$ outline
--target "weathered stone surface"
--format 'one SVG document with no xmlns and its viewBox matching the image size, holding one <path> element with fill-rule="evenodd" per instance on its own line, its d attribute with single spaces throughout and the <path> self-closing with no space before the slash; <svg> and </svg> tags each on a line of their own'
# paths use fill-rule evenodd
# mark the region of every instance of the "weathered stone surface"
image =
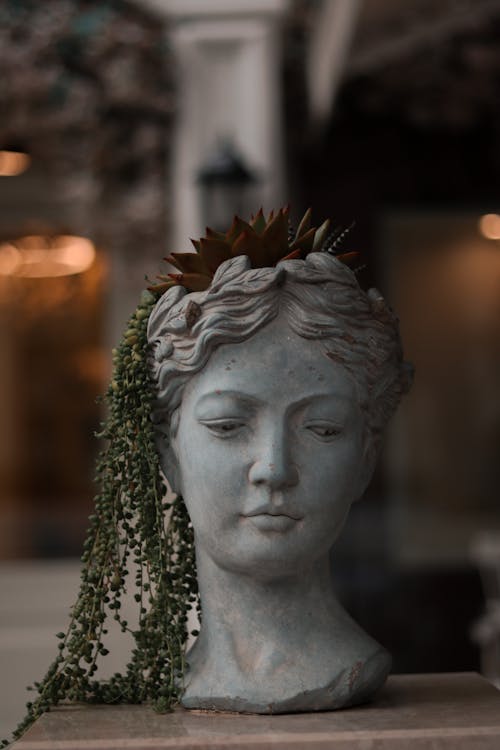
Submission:
<svg viewBox="0 0 500 750">
<path fill-rule="evenodd" d="M 59 708 L 41 717 L 26 735 L 14 746 L 15 750 L 177 750 L 219 750 L 233 748 L 240 750 L 287 749 L 314 750 L 465 750 L 497 750 L 500 746 L 500 693 L 478 674 L 413 675 L 391 676 L 374 703 L 342 711 L 271 716 L 257 716 L 178 710 L 170 714 L 158 715 L 148 706 L 70 706 Z"/>
<path fill-rule="evenodd" d="M 174 286 L 160 300 L 149 318 L 150 366 L 156 393 L 154 420 L 161 466 L 173 489 L 183 497 L 193 526 L 202 617 L 199 637 L 186 656 L 182 701 L 184 708 L 269 714 L 339 709 L 365 702 L 382 686 L 390 669 L 390 655 L 352 620 L 335 598 L 329 552 L 343 526 L 352 503 L 361 497 L 374 470 L 383 428 L 407 385 L 408 373 L 402 362 L 397 323 L 377 291 L 365 295 L 351 270 L 327 253 L 311 253 L 307 258 L 284 261 L 274 268 L 250 268 L 250 259 L 240 255 L 220 264 L 208 291 L 188 293 Z"/>
</svg>

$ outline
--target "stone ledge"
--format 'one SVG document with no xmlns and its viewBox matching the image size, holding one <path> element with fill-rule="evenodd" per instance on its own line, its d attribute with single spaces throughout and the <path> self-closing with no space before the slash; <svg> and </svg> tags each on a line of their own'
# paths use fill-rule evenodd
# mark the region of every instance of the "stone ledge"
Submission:
<svg viewBox="0 0 500 750">
<path fill-rule="evenodd" d="M 41 717 L 25 736 L 13 746 L 16 750 L 201 750 L 263 750 L 267 748 L 274 750 L 387 750 L 411 749 L 418 750 L 497 750 L 500 746 L 500 693 L 477 673 L 409 675 L 392 675 L 374 702 L 365 706 L 333 712 L 271 716 L 241 715 L 177 710 L 170 714 L 157 714 L 148 706 L 95 706 L 81 705 L 63 706 Z"/>
</svg>

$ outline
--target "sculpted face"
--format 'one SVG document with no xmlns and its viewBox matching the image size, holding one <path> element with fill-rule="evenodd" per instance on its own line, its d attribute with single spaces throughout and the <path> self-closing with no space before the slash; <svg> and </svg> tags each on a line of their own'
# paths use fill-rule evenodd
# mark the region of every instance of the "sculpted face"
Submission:
<svg viewBox="0 0 500 750">
<path fill-rule="evenodd" d="M 179 484 L 194 527 L 198 547 L 220 566 L 265 577 L 301 568 L 327 552 L 341 529 L 351 503 L 361 495 L 369 478 L 365 459 L 365 427 L 354 384 L 344 367 L 328 358 L 325 343 L 304 339 L 292 332 L 285 321 L 278 318 L 244 343 L 223 345 L 216 349 L 205 368 L 191 379 L 183 394 L 178 430 L 172 442 L 179 466 Z"/>
</svg>

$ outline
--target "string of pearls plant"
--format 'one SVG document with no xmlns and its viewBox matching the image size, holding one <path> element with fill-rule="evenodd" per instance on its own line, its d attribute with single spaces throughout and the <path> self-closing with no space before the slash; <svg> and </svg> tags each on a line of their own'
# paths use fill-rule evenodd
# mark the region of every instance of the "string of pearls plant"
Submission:
<svg viewBox="0 0 500 750">
<path fill-rule="evenodd" d="M 95 509 L 83 551 L 80 589 L 66 633 L 58 633 L 58 654 L 42 681 L 34 685 L 37 695 L 27 706 L 27 714 L 13 734 L 17 740 L 40 715 L 64 700 L 106 703 L 151 701 L 157 711 L 166 711 L 177 701 L 182 688 L 188 610 L 198 602 L 192 528 L 181 496 L 170 503 L 164 501 L 166 487 L 161 476 L 150 417 L 152 393 L 146 362 L 146 330 L 148 318 L 158 295 L 145 291 L 120 344 L 113 352 L 113 378 L 104 397 L 108 407 L 108 418 L 99 437 L 106 439 L 106 447 L 98 458 L 96 479 L 102 490 L 95 500 Z M 130 631 L 135 643 L 125 672 L 105 681 L 95 679 L 98 658 L 108 653 L 103 643 L 109 619 L 115 620 L 123 632 Z M 138 627 L 132 630 L 120 612 L 131 562 L 135 571 L 135 599 L 138 609 Z"/>
</svg>

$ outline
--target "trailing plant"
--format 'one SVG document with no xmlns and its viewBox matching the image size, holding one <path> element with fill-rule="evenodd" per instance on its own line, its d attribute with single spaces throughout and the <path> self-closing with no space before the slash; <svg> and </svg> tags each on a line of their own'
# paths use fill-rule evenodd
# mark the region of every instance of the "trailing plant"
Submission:
<svg viewBox="0 0 500 750">
<path fill-rule="evenodd" d="M 114 367 L 112 380 L 105 396 L 109 416 L 99 436 L 106 440 L 106 447 L 98 459 L 96 478 L 100 486 L 83 551 L 80 589 L 66 633 L 58 633 L 59 652 L 42 681 L 33 685 L 38 695 L 27 705 L 28 713 L 13 734 L 18 739 L 38 716 L 63 700 L 111 703 L 152 701 L 157 710 L 168 710 L 181 693 L 188 610 L 198 601 L 192 528 L 182 498 L 178 497 L 171 503 L 165 501 L 165 485 L 161 475 L 150 417 L 152 394 L 146 359 L 146 328 L 149 314 L 158 296 L 145 291 L 139 306 L 132 316 L 120 345 L 113 353 Z M 95 679 L 99 659 L 108 653 L 102 640 L 107 635 L 109 618 L 116 621 L 123 632 L 131 632 L 135 642 L 131 659 L 124 673 L 105 681 Z M 135 599 L 138 610 L 138 626 L 133 630 L 120 611 L 131 567 L 135 573 Z"/>
<path fill-rule="evenodd" d="M 265 217 L 261 209 L 248 223 L 237 217 L 226 234 L 207 229 L 206 237 L 194 242 L 196 253 L 174 253 L 167 258 L 181 273 L 160 276 L 158 282 L 142 294 L 140 303 L 131 317 L 119 347 L 113 351 L 113 376 L 104 398 L 109 413 L 98 437 L 105 439 L 105 447 L 98 457 L 96 479 L 100 489 L 83 550 L 80 588 L 67 631 L 58 633 L 58 654 L 43 679 L 32 686 L 37 696 L 27 704 L 28 713 L 13 734 L 17 740 L 41 714 L 63 701 L 111 703 L 138 703 L 149 700 L 157 711 L 169 711 L 182 695 L 188 611 L 195 606 L 201 616 L 197 586 L 193 531 L 182 497 L 166 501 L 166 486 L 161 473 L 151 418 L 154 397 L 147 360 L 147 320 L 158 298 L 169 288 L 180 283 L 192 292 L 207 288 L 220 264 L 234 255 L 248 255 L 253 267 L 273 266 L 282 260 L 303 257 L 314 250 L 332 253 L 341 261 L 351 265 L 358 253 L 343 253 L 339 246 L 349 230 L 336 229 L 329 235 L 329 220 L 318 229 L 311 227 L 311 211 L 307 210 L 296 232 L 289 226 L 288 207 Z M 108 653 L 105 645 L 110 619 L 133 637 L 134 646 L 126 670 L 104 681 L 96 678 L 100 659 Z M 137 611 L 137 624 L 129 624 L 121 613 L 122 600 L 129 587 L 133 588 Z"/>
</svg>

